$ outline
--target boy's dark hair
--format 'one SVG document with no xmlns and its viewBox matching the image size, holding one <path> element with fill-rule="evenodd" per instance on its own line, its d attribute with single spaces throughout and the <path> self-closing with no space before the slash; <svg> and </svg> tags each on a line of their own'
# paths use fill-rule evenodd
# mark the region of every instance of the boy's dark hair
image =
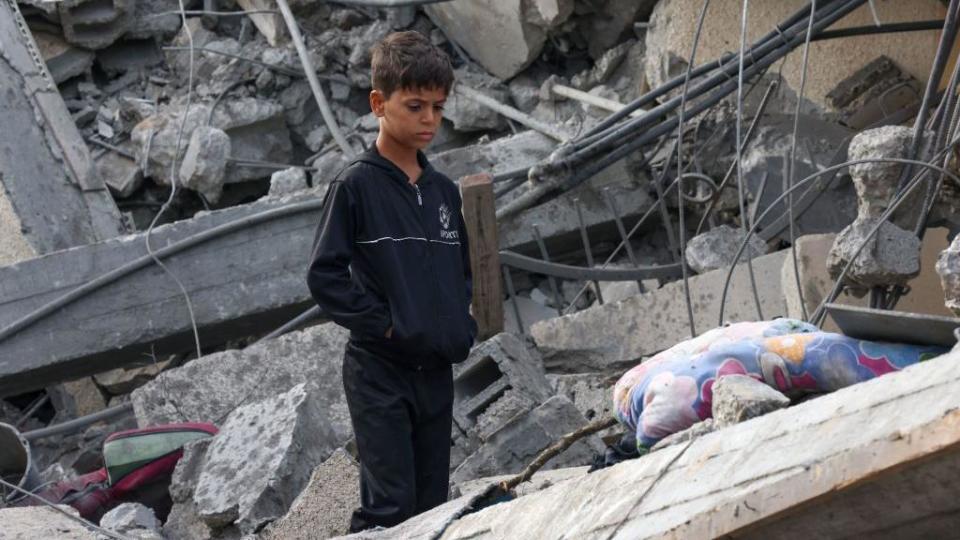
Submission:
<svg viewBox="0 0 960 540">
<path fill-rule="evenodd" d="M 449 93 L 453 83 L 454 77 L 449 57 L 421 33 L 414 31 L 405 31 L 390 34 L 371 49 L 371 82 L 373 89 L 378 90 L 387 98 L 397 89 L 438 88 Z"/>
</svg>

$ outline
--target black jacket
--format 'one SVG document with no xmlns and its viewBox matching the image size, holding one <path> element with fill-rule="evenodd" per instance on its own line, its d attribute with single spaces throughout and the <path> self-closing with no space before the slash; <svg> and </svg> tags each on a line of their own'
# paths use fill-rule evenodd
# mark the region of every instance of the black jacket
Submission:
<svg viewBox="0 0 960 540">
<path fill-rule="evenodd" d="M 418 369 L 432 369 L 465 360 L 478 329 L 469 312 L 472 285 L 467 239 L 461 212 L 461 199 L 457 186 L 448 178 L 431 167 L 422 153 L 417 155 L 423 171 L 415 186 L 409 183 L 406 174 L 390 161 L 380 156 L 374 147 L 346 167 L 331 184 L 328 190 L 307 279 L 312 296 L 330 318 L 351 331 L 349 342 L 370 352 Z M 383 337 L 392 325 L 392 338 Z"/>
</svg>

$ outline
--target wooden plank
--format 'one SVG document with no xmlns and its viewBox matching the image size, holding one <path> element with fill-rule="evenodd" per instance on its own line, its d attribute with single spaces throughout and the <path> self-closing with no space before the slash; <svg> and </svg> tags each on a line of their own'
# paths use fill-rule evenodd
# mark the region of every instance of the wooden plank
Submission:
<svg viewBox="0 0 960 540">
<path fill-rule="evenodd" d="M 646 538 L 883 538 L 954 537 L 960 505 L 960 487 L 953 480 L 960 471 L 960 372 L 960 351 L 697 438 L 691 443 L 674 446 L 464 517 L 445 530 L 444 540 L 475 538 L 517 538 L 534 529 L 542 537 L 641 539 Z"/>
<path fill-rule="evenodd" d="M 313 303 L 305 282 L 306 269 L 322 200 L 312 193 L 283 201 L 272 199 L 210 213 L 155 229 L 150 239 L 154 251 L 210 229 L 296 204 L 298 211 L 234 230 L 164 259 L 166 266 L 184 283 L 192 302 L 202 346 L 207 348 L 277 328 Z M 9 395 L 121 366 L 154 355 L 193 351 L 193 332 L 183 295 L 175 282 L 156 265 L 152 264 L 70 304 L 0 342 L 0 396 Z M 4 328 L 47 303 L 80 286 L 146 254 L 143 233 L 58 252 L 0 269 L 0 328 Z"/>
<path fill-rule="evenodd" d="M 499 257 L 499 246 L 492 177 L 486 173 L 464 177 L 460 181 L 463 203 L 463 213 L 469 241 L 473 288 L 472 312 L 479 326 L 478 341 L 484 340 L 503 331 L 504 325 L 503 302 Z"/>
</svg>

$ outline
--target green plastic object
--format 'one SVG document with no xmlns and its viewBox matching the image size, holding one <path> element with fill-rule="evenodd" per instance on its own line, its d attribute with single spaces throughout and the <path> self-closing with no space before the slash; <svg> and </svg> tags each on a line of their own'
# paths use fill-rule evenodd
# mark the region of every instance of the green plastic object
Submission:
<svg viewBox="0 0 960 540">
<path fill-rule="evenodd" d="M 108 438 L 104 444 L 102 454 L 110 485 L 114 485 L 131 472 L 167 455 L 181 450 L 186 443 L 213 436 L 210 431 L 201 427 L 179 427 L 170 426 L 170 428 L 161 427 L 117 433 Z"/>
</svg>

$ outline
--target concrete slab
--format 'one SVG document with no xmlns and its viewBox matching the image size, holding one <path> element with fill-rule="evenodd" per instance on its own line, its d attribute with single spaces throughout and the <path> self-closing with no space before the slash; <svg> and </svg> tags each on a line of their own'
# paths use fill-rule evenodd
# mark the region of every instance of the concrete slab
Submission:
<svg viewBox="0 0 960 540">
<path fill-rule="evenodd" d="M 538 323 L 532 327 L 531 334 L 544 357 L 544 364 L 548 372 L 567 372 L 608 371 L 630 367 L 643 357 L 654 354 L 690 337 L 683 282 L 675 281 L 649 293 L 628 298 L 620 302 L 606 304 L 562 317 Z M 742 264 L 735 269 L 728 293 L 724 315 L 725 322 L 767 319 L 787 314 L 781 283 L 781 270 L 788 252 L 782 251 L 754 259 L 753 266 L 763 317 L 758 316 L 746 265 Z M 727 270 L 722 269 L 691 277 L 689 281 L 696 330 L 701 333 L 718 326 L 721 296 Z"/>
<path fill-rule="evenodd" d="M 960 397 L 955 390 L 960 381 L 960 353 L 951 353 L 930 361 L 702 436 L 691 443 L 674 446 L 463 517 L 449 526 L 441 537 L 446 540 L 530 537 L 530 530 L 539 538 L 706 538 L 913 537 L 918 531 L 930 537 L 953 537 L 960 508 L 960 487 L 942 480 L 960 471 Z"/>
<path fill-rule="evenodd" d="M 0 509 L 0 521 L 3 525 L 2 537 L 6 540 L 34 540 L 38 538 L 56 538 L 62 540 L 96 540 L 98 535 L 80 524 L 47 507 L 26 507 L 24 508 L 6 508 Z M 75 516 L 79 516 L 78 512 L 71 507 L 59 504 L 59 508 Z"/>
</svg>

